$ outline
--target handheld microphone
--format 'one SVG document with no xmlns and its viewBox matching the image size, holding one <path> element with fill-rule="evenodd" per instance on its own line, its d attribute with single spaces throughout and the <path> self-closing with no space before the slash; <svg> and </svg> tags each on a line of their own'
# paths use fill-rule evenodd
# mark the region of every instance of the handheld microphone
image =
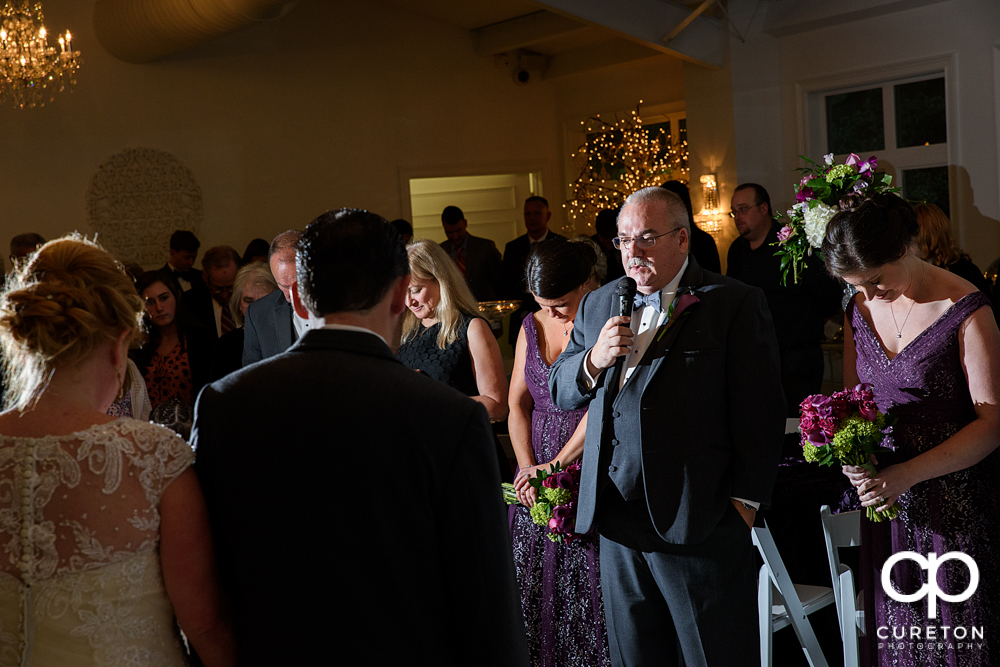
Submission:
<svg viewBox="0 0 1000 667">
<path fill-rule="evenodd" d="M 637 292 L 637 282 L 632 278 L 627 276 L 620 279 L 617 284 L 616 295 L 612 302 L 611 317 L 620 316 L 631 316 L 635 296 Z"/>
</svg>

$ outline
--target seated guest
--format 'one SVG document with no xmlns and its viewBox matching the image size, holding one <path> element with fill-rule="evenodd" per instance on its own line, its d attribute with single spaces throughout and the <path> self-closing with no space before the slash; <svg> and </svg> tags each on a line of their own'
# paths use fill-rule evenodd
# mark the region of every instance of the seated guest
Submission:
<svg viewBox="0 0 1000 667">
<path fill-rule="evenodd" d="M 177 630 L 179 625 L 207 667 L 235 665 L 235 647 L 216 579 L 209 522 L 204 499 L 195 474 L 191 449 L 166 429 L 131 419 L 113 418 L 105 413 L 122 389 L 128 348 L 140 335 L 142 302 L 118 262 L 95 244 L 77 237 L 65 237 L 43 245 L 8 282 L 0 303 L 0 337 L 10 388 L 7 410 L 0 414 L 0 498 L 5 556 L 0 563 L 0 615 L 3 621 L 1 664 L 77 666 L 140 664 L 180 667 L 188 664 Z"/>
<path fill-rule="evenodd" d="M 247 246 L 242 257 L 241 265 L 245 266 L 257 261 L 267 262 L 270 244 L 265 239 L 257 238 L 251 241 Z"/>
<path fill-rule="evenodd" d="M 197 471 L 205 492 L 223 584 L 232 599 L 240 667 L 308 666 L 334 664 L 380 667 L 426 663 L 441 667 L 468 665 L 527 667 L 526 650 L 516 594 L 511 551 L 492 455 L 486 409 L 453 389 L 404 368 L 395 358 L 408 283 L 407 251 L 397 231 L 380 217 L 362 210 L 327 212 L 307 226 L 298 244 L 298 274 L 291 293 L 296 310 L 321 322 L 285 353 L 245 368 L 205 388 L 198 400 L 192 437 L 198 451 Z M 345 462 L 359 459 L 345 472 Z M 337 517 L 332 531 L 327 518 Z"/>
<path fill-rule="evenodd" d="M 215 339 L 209 332 L 195 322 L 188 312 L 175 285 L 168 274 L 161 271 L 150 271 L 141 276 L 135 287 L 146 304 L 145 320 L 148 337 L 145 343 L 131 354 L 145 381 L 152 409 L 174 395 L 191 404 L 207 381 Z"/>
<path fill-rule="evenodd" d="M 689 224 L 691 228 L 690 253 L 698 262 L 702 268 L 716 273 L 721 273 L 721 267 L 720 258 L 714 238 L 709 234 L 698 227 L 694 221 L 692 204 L 688 187 L 680 181 L 666 181 L 661 187 L 677 194 L 681 199 L 687 209 Z"/>
<path fill-rule="evenodd" d="M 461 209 L 455 206 L 448 206 L 443 210 L 441 217 L 444 230 L 448 238 L 441 246 L 457 265 L 476 301 L 492 301 L 499 299 L 501 272 L 501 256 L 492 240 L 473 236 L 467 232 L 467 222 Z"/>
<path fill-rule="evenodd" d="M 972 261 L 969 255 L 958 248 L 950 230 L 950 221 L 942 209 L 934 204 L 922 203 L 913 206 L 919 228 L 916 239 L 919 255 L 923 260 L 959 276 L 972 283 L 975 287 L 989 296 L 991 292 L 989 284 L 984 275 Z"/>
<path fill-rule="evenodd" d="M 508 387 L 499 346 L 486 321 L 479 316 L 478 305 L 455 264 L 438 244 L 425 238 L 411 244 L 408 249 L 411 276 L 406 306 L 410 309 L 404 319 L 402 341 L 398 356 L 403 364 L 457 389 L 485 406 L 492 421 L 506 420 L 508 412 L 507 397 Z M 512 475 L 505 454 L 497 441 L 498 459 L 502 477 L 510 479 Z"/>
<path fill-rule="evenodd" d="M 195 287 L 203 287 L 203 281 L 201 272 L 193 268 L 200 246 L 200 242 L 192 232 L 187 230 L 177 230 L 171 235 L 169 247 L 169 262 L 160 269 L 168 272 L 172 277 L 182 292 L 186 292 Z"/>
<path fill-rule="evenodd" d="M 236 277 L 230 305 L 237 328 L 221 336 L 215 345 L 210 373 L 210 381 L 214 381 L 242 367 L 242 361 L 244 345 L 244 323 L 248 306 L 255 301 L 279 289 L 267 264 L 263 262 L 255 262 L 240 269 Z"/>
<path fill-rule="evenodd" d="M 184 293 L 183 298 L 186 305 L 198 322 L 217 337 L 229 332 L 236 327 L 229 303 L 232 293 L 236 274 L 240 266 L 241 258 L 237 251 L 229 246 L 217 246 L 206 250 L 202 260 L 204 285 L 192 289 Z"/>
<path fill-rule="evenodd" d="M 17 235 L 12 238 L 10 244 L 10 259 L 13 267 L 14 267 L 38 248 L 45 243 L 45 239 L 37 233 L 30 232 Z"/>
<path fill-rule="evenodd" d="M 396 219 L 390 223 L 400 234 L 404 242 L 408 244 L 413 239 L 413 229 L 411 224 L 404 219 Z"/>
</svg>

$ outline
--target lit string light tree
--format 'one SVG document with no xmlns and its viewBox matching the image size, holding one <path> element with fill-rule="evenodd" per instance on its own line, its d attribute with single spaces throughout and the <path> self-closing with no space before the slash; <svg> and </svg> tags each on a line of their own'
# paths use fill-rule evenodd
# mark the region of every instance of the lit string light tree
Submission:
<svg viewBox="0 0 1000 667">
<path fill-rule="evenodd" d="M 608 122 L 596 116 L 581 122 L 587 133 L 585 143 L 571 156 L 584 158 L 579 175 L 570 186 L 573 190 L 573 199 L 563 205 L 569 212 L 569 226 L 575 230 L 578 219 L 582 219 L 591 228 L 598 211 L 622 205 L 629 194 L 645 187 L 660 185 L 671 178 L 686 182 L 688 177 L 688 152 L 686 138 L 674 144 L 670 135 L 662 126 L 655 132 L 644 126 L 639 112 L 642 103 L 641 99 L 635 110 L 623 119 Z"/>
<path fill-rule="evenodd" d="M 8 1 L 0 10 L 0 102 L 8 100 L 20 108 L 42 105 L 47 101 L 53 101 L 56 93 L 75 83 L 73 77 L 79 66 L 79 52 L 73 50 L 72 35 L 68 32 L 58 37 L 60 52 L 49 45 L 41 4 L 36 4 L 31 8 L 26 1 L 15 7 Z"/>
</svg>

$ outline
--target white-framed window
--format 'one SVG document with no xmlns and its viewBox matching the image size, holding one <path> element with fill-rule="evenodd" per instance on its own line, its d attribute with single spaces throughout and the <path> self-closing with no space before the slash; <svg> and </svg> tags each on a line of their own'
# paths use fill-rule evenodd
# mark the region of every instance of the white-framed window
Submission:
<svg viewBox="0 0 1000 667">
<path fill-rule="evenodd" d="M 806 140 L 809 158 L 815 159 L 831 151 L 839 162 L 852 152 L 866 158 L 874 154 L 879 158 L 879 169 L 893 176 L 893 184 L 902 188 L 902 193 L 907 199 L 934 202 L 948 214 L 951 209 L 953 189 L 949 175 L 949 165 L 955 164 L 948 138 L 952 134 L 954 110 L 950 57 L 809 82 L 802 86 L 807 115 Z"/>
</svg>

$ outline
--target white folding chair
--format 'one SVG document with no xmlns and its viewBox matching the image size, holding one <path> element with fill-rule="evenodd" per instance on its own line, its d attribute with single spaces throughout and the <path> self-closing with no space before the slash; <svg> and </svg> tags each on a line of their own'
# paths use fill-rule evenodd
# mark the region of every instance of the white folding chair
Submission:
<svg viewBox="0 0 1000 667">
<path fill-rule="evenodd" d="M 772 667 L 773 633 L 789 625 L 793 628 L 810 667 L 829 667 L 807 615 L 835 603 L 834 590 L 828 587 L 793 584 L 765 522 L 765 528 L 753 528 L 753 540 L 764 561 L 758 581 L 758 607 L 761 649 L 761 667 Z"/>
<path fill-rule="evenodd" d="M 861 512 L 856 511 L 832 514 L 829 507 L 825 505 L 820 508 L 832 584 L 835 590 L 839 624 L 844 647 L 844 667 L 855 667 L 859 664 L 858 635 L 864 635 L 865 618 L 861 595 L 856 589 L 854 576 L 850 568 L 840 562 L 839 548 L 860 546 L 861 542 L 860 528 Z"/>
</svg>

